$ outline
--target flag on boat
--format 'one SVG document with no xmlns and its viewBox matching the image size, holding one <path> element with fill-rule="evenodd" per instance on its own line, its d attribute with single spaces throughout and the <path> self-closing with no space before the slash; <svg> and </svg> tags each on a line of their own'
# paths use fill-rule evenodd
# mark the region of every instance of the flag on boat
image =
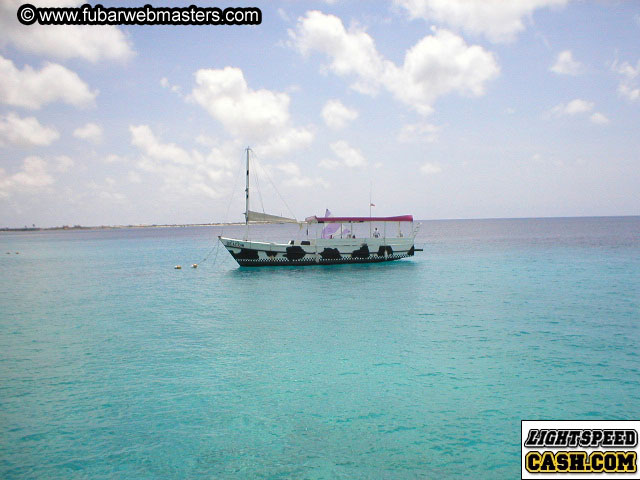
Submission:
<svg viewBox="0 0 640 480">
<path fill-rule="evenodd" d="M 331 236 L 338 231 L 340 227 L 340 224 L 336 223 L 328 223 L 323 229 L 322 231 L 321 238 L 325 239 L 333 237 Z M 326 208 L 325 217 L 326 218 L 331 217 L 331 212 L 327 209 Z"/>
</svg>

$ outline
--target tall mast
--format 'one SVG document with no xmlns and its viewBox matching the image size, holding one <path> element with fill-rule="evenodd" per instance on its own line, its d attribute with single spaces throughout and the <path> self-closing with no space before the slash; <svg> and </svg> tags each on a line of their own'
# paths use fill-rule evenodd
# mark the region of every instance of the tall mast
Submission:
<svg viewBox="0 0 640 480">
<path fill-rule="evenodd" d="M 245 224 L 248 224 L 249 202 L 249 155 L 250 149 L 248 146 L 246 149 L 246 184 L 245 193 L 246 197 L 245 212 Z"/>
<path fill-rule="evenodd" d="M 249 159 L 250 149 L 248 146 L 246 149 L 246 184 L 245 193 L 246 197 L 245 210 L 245 224 L 246 228 L 244 241 L 248 239 L 248 228 L 249 206 Z"/>
<path fill-rule="evenodd" d="M 372 237 L 372 230 L 371 219 L 372 213 L 371 208 L 373 204 L 372 203 L 372 179 L 370 182 L 370 186 L 369 205 L 369 219 L 370 217 L 369 225 L 370 233 L 369 237 Z"/>
</svg>

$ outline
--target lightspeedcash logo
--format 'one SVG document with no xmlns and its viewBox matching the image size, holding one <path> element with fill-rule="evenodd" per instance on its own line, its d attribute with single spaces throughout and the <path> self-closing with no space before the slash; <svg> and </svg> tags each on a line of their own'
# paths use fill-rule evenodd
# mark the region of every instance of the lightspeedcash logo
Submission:
<svg viewBox="0 0 640 480">
<path fill-rule="evenodd" d="M 637 466 L 638 456 L 638 432 L 640 428 L 640 421 L 522 421 L 522 479 L 555 479 L 559 478 L 576 479 L 604 478 L 611 479 L 619 478 L 632 479 L 640 478 Z"/>
</svg>

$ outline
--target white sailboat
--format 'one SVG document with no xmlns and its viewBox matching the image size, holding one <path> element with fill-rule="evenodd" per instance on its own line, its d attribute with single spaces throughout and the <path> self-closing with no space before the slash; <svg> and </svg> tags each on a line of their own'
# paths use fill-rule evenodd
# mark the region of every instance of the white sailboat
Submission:
<svg viewBox="0 0 640 480">
<path fill-rule="evenodd" d="M 258 212 L 250 210 L 250 179 L 249 175 L 250 161 L 250 148 L 246 152 L 245 225 L 245 235 L 243 239 L 230 238 L 219 236 L 219 241 L 223 244 L 239 265 L 243 267 L 321 265 L 352 263 L 372 263 L 390 261 L 412 256 L 422 249 L 416 249 L 414 243 L 419 226 L 414 224 L 412 215 L 385 217 L 333 217 L 326 215 L 322 217 L 313 216 L 306 218 L 304 222 L 299 222 L 295 219 Z M 303 240 L 292 240 L 288 243 L 249 240 L 249 224 L 296 223 L 306 226 L 307 237 Z M 358 228 L 362 229 L 362 224 L 368 224 L 368 232 L 355 232 Z M 309 226 L 315 233 L 315 237 L 309 237 Z M 325 226 L 318 237 L 319 225 Z M 381 232 L 376 226 L 374 231 L 371 226 L 380 224 Z"/>
</svg>

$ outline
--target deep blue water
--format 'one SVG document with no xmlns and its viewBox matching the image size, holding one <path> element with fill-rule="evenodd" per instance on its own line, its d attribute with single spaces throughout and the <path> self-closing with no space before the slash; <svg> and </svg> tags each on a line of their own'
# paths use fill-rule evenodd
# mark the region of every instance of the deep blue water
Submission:
<svg viewBox="0 0 640 480">
<path fill-rule="evenodd" d="M 240 269 L 222 247 L 196 270 L 187 267 L 209 253 L 221 228 L 166 228 L 0 234 L 0 478 L 94 479 L 271 478 L 353 479 L 376 478 L 520 478 L 520 419 L 636 419 L 640 417 L 640 217 L 605 218 L 441 221 L 424 222 L 417 242 L 426 249 L 413 258 L 385 264 L 251 269 Z M 227 226 L 224 235 L 239 234 Z"/>
</svg>

